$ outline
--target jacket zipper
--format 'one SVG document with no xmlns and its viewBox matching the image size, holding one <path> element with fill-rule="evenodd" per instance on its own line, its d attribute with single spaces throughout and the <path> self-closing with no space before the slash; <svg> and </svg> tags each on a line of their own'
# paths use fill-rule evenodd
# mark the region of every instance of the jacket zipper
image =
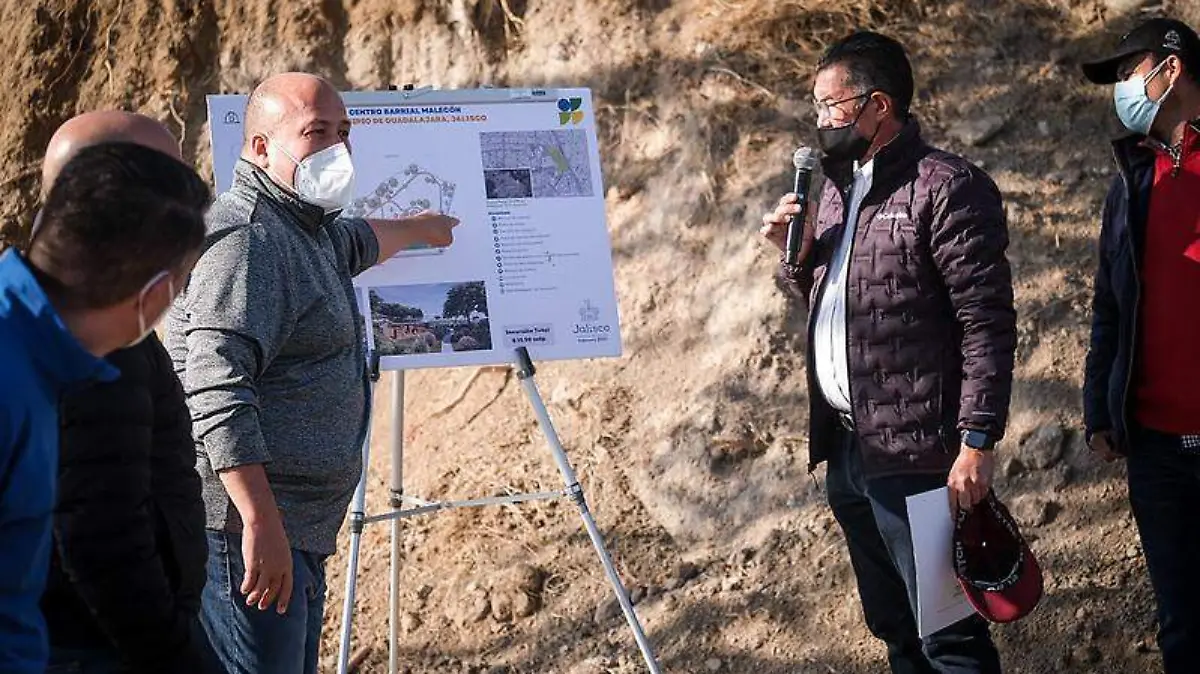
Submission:
<svg viewBox="0 0 1200 674">
<path fill-rule="evenodd" d="M 1129 433 L 1129 417 L 1128 413 L 1130 390 L 1134 374 L 1134 365 L 1137 353 L 1137 342 L 1140 306 L 1141 283 L 1136 242 L 1132 228 L 1132 210 L 1133 205 L 1131 183 L 1127 166 L 1121 159 L 1114 146 L 1113 153 L 1127 194 L 1126 223 L 1126 234 L 1130 239 L 1131 260 L 1134 272 L 1134 284 L 1135 290 L 1133 314 L 1133 327 L 1131 331 L 1130 346 L 1130 352 L 1127 365 L 1127 375 L 1123 395 L 1123 405 L 1120 412 L 1126 437 Z"/>
<path fill-rule="evenodd" d="M 1172 165 L 1171 178 L 1177 178 L 1181 168 L 1183 156 L 1183 150 L 1182 145 L 1177 148 L 1175 147 L 1168 148 L 1168 153 L 1172 160 Z"/>
</svg>

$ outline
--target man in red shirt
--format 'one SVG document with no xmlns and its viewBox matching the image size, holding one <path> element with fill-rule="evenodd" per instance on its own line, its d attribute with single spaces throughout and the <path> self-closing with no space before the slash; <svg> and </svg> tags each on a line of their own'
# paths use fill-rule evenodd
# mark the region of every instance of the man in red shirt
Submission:
<svg viewBox="0 0 1200 674">
<path fill-rule="evenodd" d="M 1200 196 L 1200 39 L 1188 25 L 1169 19 L 1151 19 L 1128 33 L 1108 59 L 1084 65 L 1084 73 L 1094 83 L 1114 85 L 1115 111 L 1131 134 L 1113 142 L 1118 171 L 1106 199 L 1093 304 L 1093 326 L 1084 386 L 1085 419 L 1090 447 L 1106 460 L 1127 457 L 1129 492 L 1158 605 L 1159 641 L 1167 674 L 1194 672 L 1200 664 L 1200 585 L 1193 581 L 1200 564 L 1200 410 Z"/>
</svg>

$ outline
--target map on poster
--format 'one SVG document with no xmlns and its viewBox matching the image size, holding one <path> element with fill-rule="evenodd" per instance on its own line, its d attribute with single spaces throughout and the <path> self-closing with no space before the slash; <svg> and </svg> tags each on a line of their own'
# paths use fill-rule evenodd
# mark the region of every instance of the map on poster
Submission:
<svg viewBox="0 0 1200 674">
<path fill-rule="evenodd" d="M 431 209 L 460 219 L 450 247 L 409 249 L 355 278 L 360 307 L 367 308 L 368 342 L 380 355 L 383 369 L 401 369 L 511 363 L 515 347 L 526 346 L 534 360 L 610 357 L 621 355 L 620 331 L 594 115 L 589 89 L 536 90 L 484 89 L 463 91 L 352 92 L 343 94 L 352 125 L 350 141 L 356 170 L 356 196 L 344 216 L 391 220 Z M 229 189 L 241 149 L 245 95 L 208 96 L 215 184 L 219 193 Z"/>
</svg>

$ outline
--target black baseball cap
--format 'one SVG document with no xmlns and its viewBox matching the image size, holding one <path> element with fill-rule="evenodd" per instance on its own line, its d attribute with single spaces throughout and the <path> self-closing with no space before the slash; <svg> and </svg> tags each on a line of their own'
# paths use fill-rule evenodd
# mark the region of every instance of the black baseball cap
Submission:
<svg viewBox="0 0 1200 674">
<path fill-rule="evenodd" d="M 1200 39 L 1192 28 L 1180 21 L 1166 18 L 1154 18 L 1144 22 L 1122 37 L 1114 52 L 1102 60 L 1081 64 L 1085 78 L 1096 84 L 1113 84 L 1119 81 L 1118 69 L 1125 60 L 1134 55 L 1148 52 L 1162 56 L 1177 55 L 1191 72 L 1200 62 Z M 1200 76 L 1200 71 L 1192 74 Z"/>
</svg>

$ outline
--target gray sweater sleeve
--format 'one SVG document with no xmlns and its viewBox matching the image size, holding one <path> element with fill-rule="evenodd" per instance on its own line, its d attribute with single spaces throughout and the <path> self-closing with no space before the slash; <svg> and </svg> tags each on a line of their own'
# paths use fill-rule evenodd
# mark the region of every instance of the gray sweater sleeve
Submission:
<svg viewBox="0 0 1200 674">
<path fill-rule="evenodd" d="M 259 228 L 253 225 L 229 231 L 209 248 L 193 271 L 184 305 L 189 318 L 186 336 L 187 354 L 184 383 L 196 432 L 213 470 L 218 471 L 243 465 L 270 462 L 260 425 L 257 380 L 275 356 L 294 323 L 285 290 L 286 271 L 272 245 Z"/>
<path fill-rule="evenodd" d="M 360 218 L 338 218 L 329 225 L 328 230 L 331 238 L 348 264 L 351 277 L 356 276 L 379 263 L 380 250 L 378 240 L 373 230 L 365 220 Z"/>
</svg>

